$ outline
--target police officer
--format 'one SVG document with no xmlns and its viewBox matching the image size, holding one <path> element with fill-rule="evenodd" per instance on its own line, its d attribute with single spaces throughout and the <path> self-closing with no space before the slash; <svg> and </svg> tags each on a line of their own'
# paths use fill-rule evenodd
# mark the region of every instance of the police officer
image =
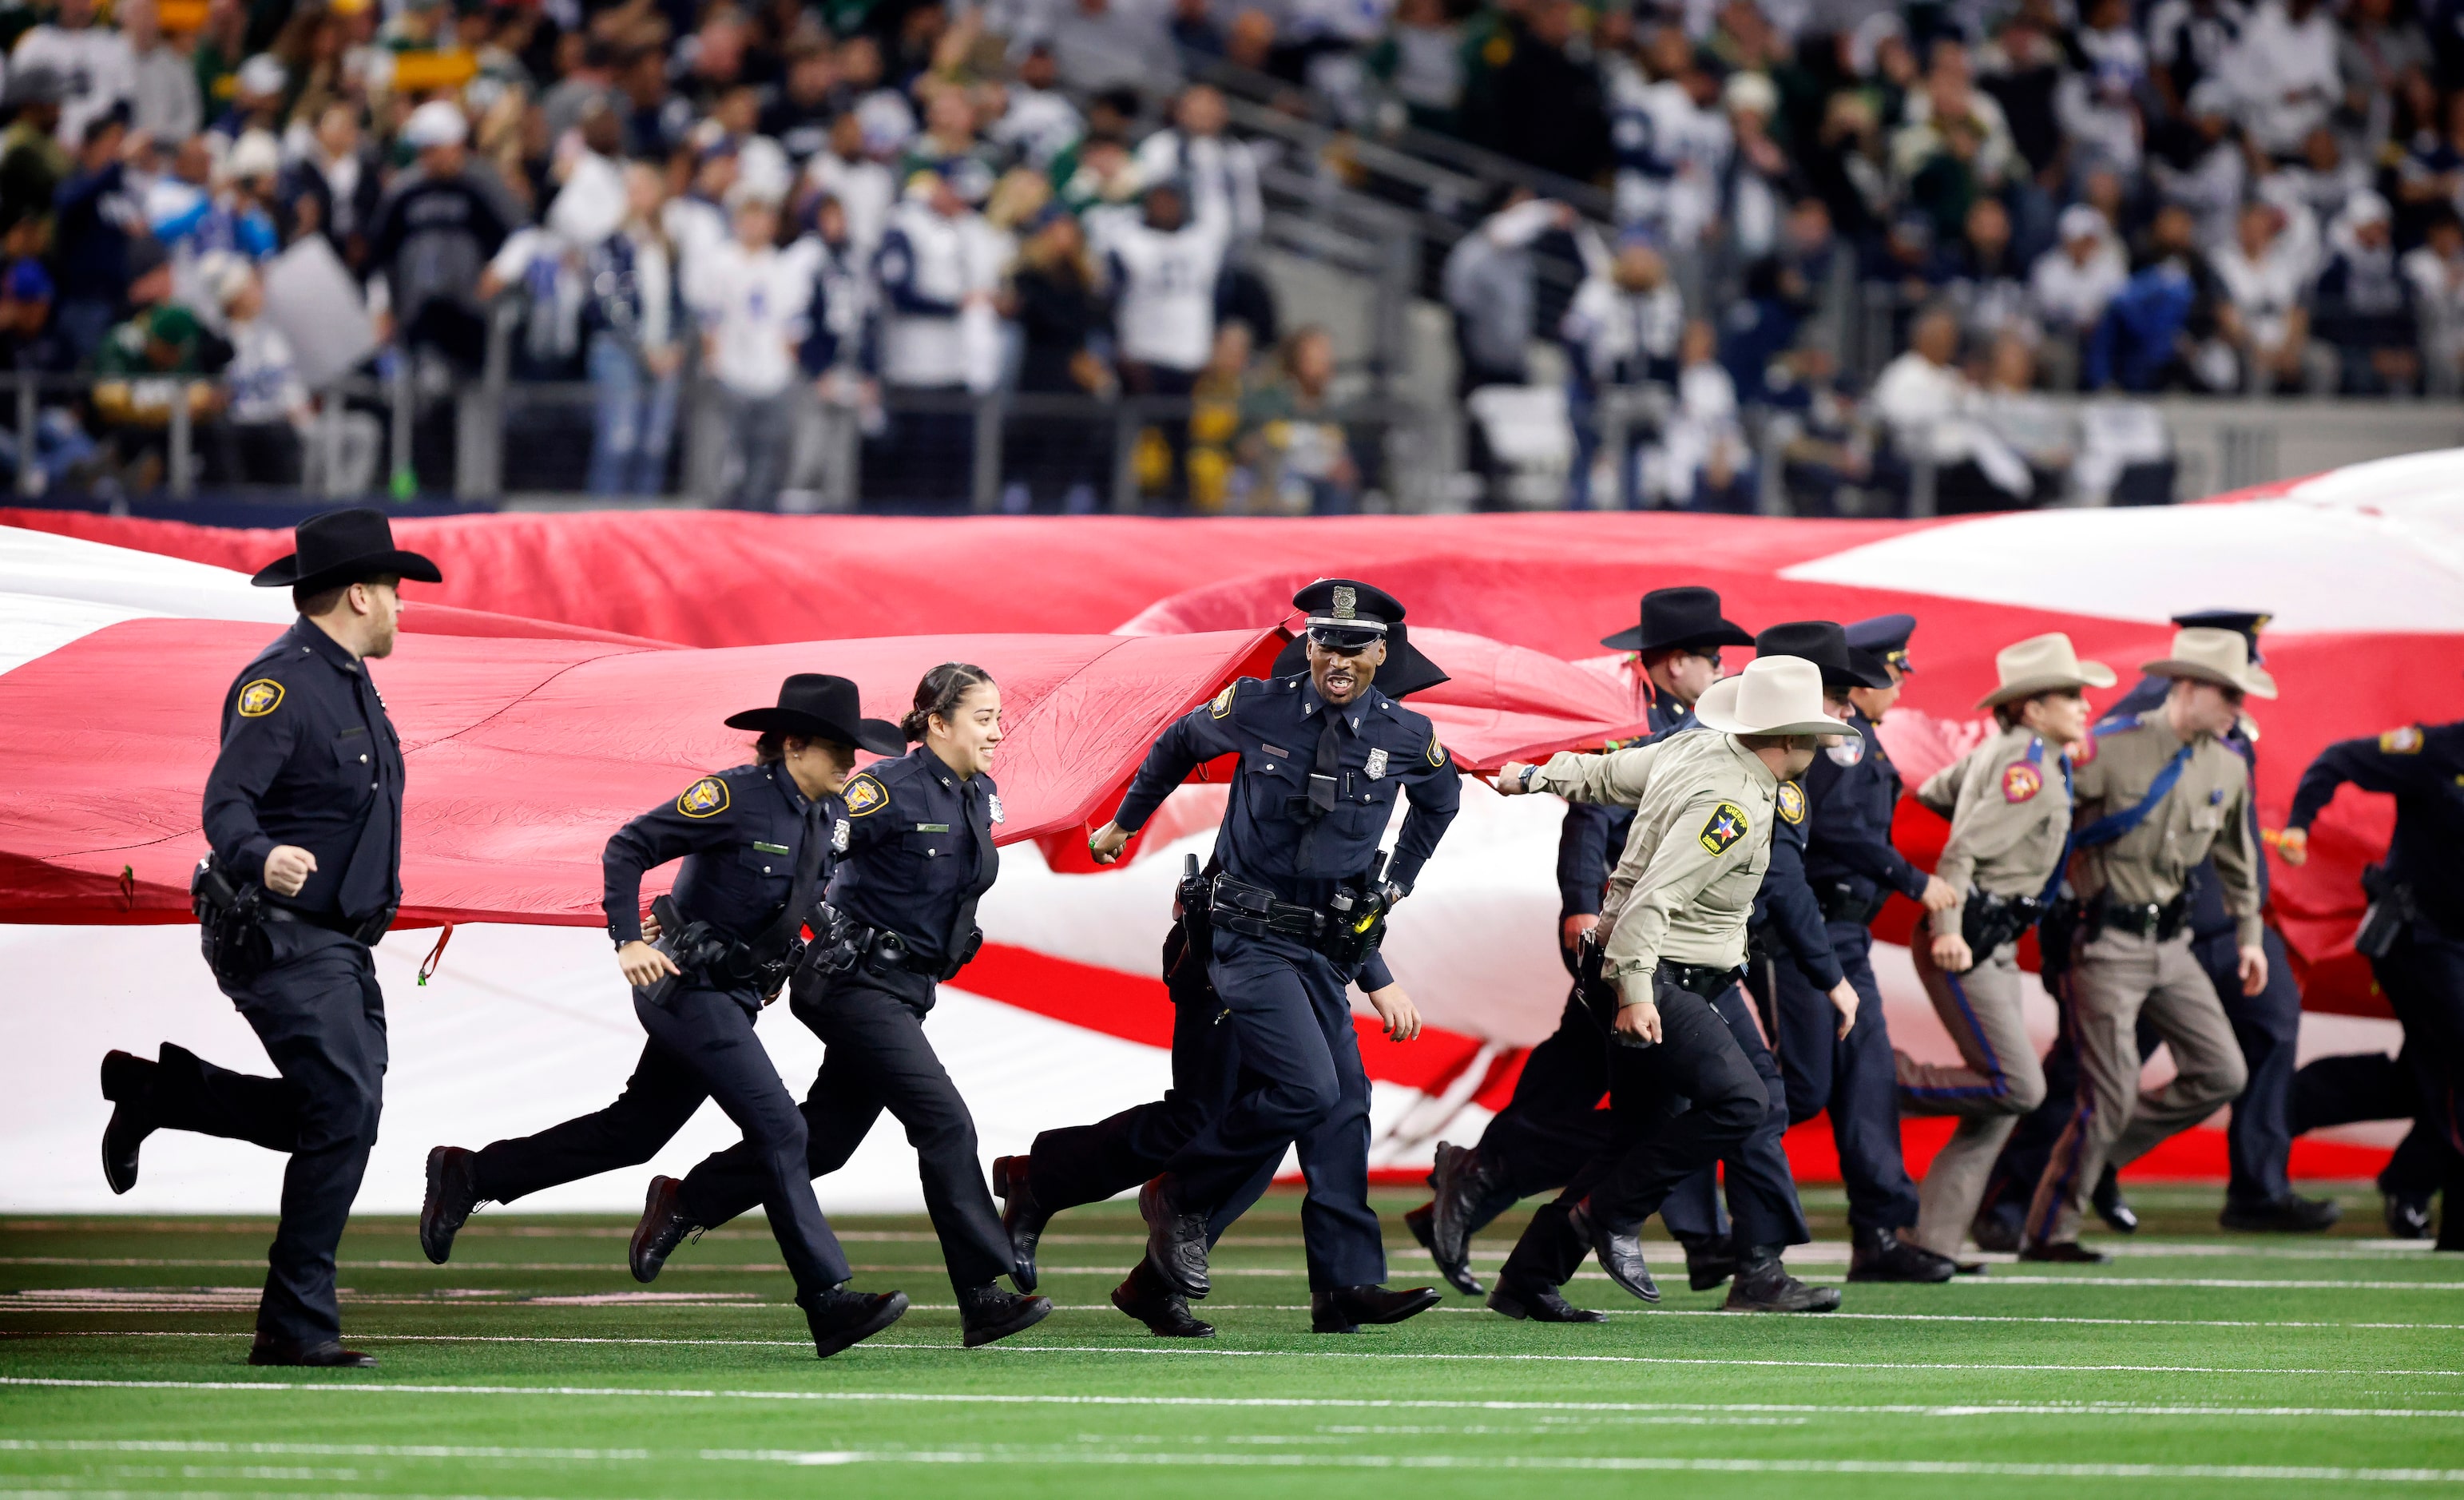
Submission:
<svg viewBox="0 0 2464 1500">
<path fill-rule="evenodd" d="M 1555 1322 L 1603 1322 L 1606 1314 L 1572 1307 L 1557 1292 L 1588 1251 L 1623 1288 L 1648 1295 L 1649 1277 L 1612 1234 L 1633 1231 L 1679 1183 L 1743 1143 L 1770 1114 L 1769 1090 L 1711 1002 L 1734 986 L 1745 958 L 1747 925 L 1768 861 L 1779 784 L 1806 767 L 1817 736 L 1856 731 L 1822 713 L 1820 672 L 1804 659 L 1759 656 L 1740 676 L 1713 686 L 1697 707 L 1707 731 L 1613 755 L 1609 761 L 1650 760 L 1633 831 L 1609 889 L 1597 961 L 1586 964 L 1586 993 L 1610 1015 L 1611 1147 L 1578 1171 L 1560 1198 L 1537 1211 L 1504 1267 L 1488 1306 L 1511 1317 Z M 1737 1278 L 1764 1296 L 1793 1281 L 1779 1267 L 1779 1246 L 1754 1245 L 1742 1250 Z M 1560 757 L 1525 778 L 1536 784 L 1573 784 L 1585 775 L 1580 757 Z M 1611 763 L 1595 772 L 1615 779 L 1626 769 Z"/>
<path fill-rule="evenodd" d="M 2191 954 L 2187 882 L 2190 871 L 2212 850 L 2227 911 L 2235 920 L 2239 988 L 2257 994 L 2267 982 L 2248 764 L 2221 740 L 2236 724 L 2246 696 L 2275 697 L 2273 679 L 2250 659 L 2247 640 L 2233 631 L 2192 627 L 2177 632 L 2170 654 L 2143 669 L 2174 681 L 2161 708 L 2099 724 L 2073 772 L 2078 813 L 2070 881 L 2083 904 L 2062 988 L 2081 1072 L 2078 1097 L 2032 1201 L 2020 1253 L 2029 1260 L 2096 1262 L 2107 1257 L 2077 1243 L 2078 1221 L 2088 1190 L 2108 1161 L 2122 1167 L 2240 1094 L 2248 1077 L 2242 1056 L 2210 978 Z M 2141 1093 L 2138 1024 L 2144 1016 L 2174 1055 L 2177 1076 L 2156 1092 Z"/>
<path fill-rule="evenodd" d="M 1941 1256 L 1957 1257 L 2004 1139 L 2045 1094 L 2044 1077 L 2026 1027 L 2016 941 L 2039 920 L 2061 879 L 2072 823 L 2071 767 L 2065 747 L 2083 738 L 2089 721 L 2085 688 L 2113 686 L 2115 675 L 2101 663 L 2079 660 L 2068 637 L 2057 631 L 2018 642 L 1996 654 L 1998 685 L 1976 705 L 1993 712 L 1998 731 L 1976 749 L 1925 780 L 1917 801 L 1951 821 L 1936 875 L 1963 894 L 1960 903 L 1936 912 L 1909 943 L 1916 973 L 1962 1060 L 1957 1066 L 1923 1064 L 1902 1053 L 1896 1059 L 1900 1107 L 1904 1114 L 1952 1116 L 1957 1125 L 1924 1176 L 1914 1242 Z"/>
<path fill-rule="evenodd" d="M 1205 893 L 1186 877 L 1162 953 L 1162 973 L 1176 1009 L 1172 1047 L 1173 1086 L 1162 1099 L 1133 1107 L 1093 1124 L 1043 1131 L 1025 1154 L 995 1158 L 992 1180 L 1026 1290 L 1034 1290 L 1036 1246 L 1052 1216 L 1073 1206 L 1105 1201 L 1152 1179 L 1212 1114 L 1242 1092 L 1241 1049 L 1225 1028 L 1214 1025 L 1224 1008 L 1206 973 L 1211 935 Z M 1186 1298 L 1159 1278 L 1142 1258 L 1111 1297 L 1117 1310 L 1147 1324 L 1157 1336 L 1210 1337 L 1214 1327 L 1190 1312 Z M 1445 673 L 1409 644 L 1407 627 L 1399 620 L 1389 627 L 1387 662 L 1376 673 L 1380 692 L 1395 699 L 1448 680 Z M 1397 1018 L 1386 1034 L 1400 1041 L 1417 1031 L 1417 1012 L 1393 978 L 1380 950 L 1370 950 L 1355 982 L 1382 1014 Z M 1276 1160 L 1209 1218 L 1209 1246 L 1270 1185 Z M 1279 654 L 1269 673 L 1276 680 L 1309 673 L 1306 636 L 1295 636 Z M 1324 1220 L 1305 1215 L 1304 1231 L 1324 1235 Z"/>
<path fill-rule="evenodd" d="M 2464 721 L 2427 726 L 2409 723 L 2373 737 L 2332 743 L 2304 770 L 2277 848 L 2290 865 L 2307 862 L 2310 827 L 2343 784 L 2395 797 L 2395 827 L 2385 860 L 2364 873 L 2370 909 L 2354 939 L 2405 1030 L 2395 1078 L 2361 1076 L 2385 1094 L 2411 1097 L 2417 1125 L 2404 1151 L 2442 1159 L 2445 1201 L 2435 1249 L 2464 1252 L 2464 869 L 2455 856 L 2464 840 Z M 2313 1065 L 2301 1070 L 2301 1126 L 2384 1114 L 2365 1099 L 2323 1097 Z M 2420 1220 L 2401 1219 L 2399 1195 L 2390 1194 L 2389 1223 L 2421 1231 L 2429 1195 L 2417 1189 Z"/>
<path fill-rule="evenodd" d="M 1427 1289 L 1388 1292 L 1380 1228 L 1366 1201 L 1369 1090 L 1345 993 L 1387 908 L 1408 893 L 1458 807 L 1458 773 L 1430 723 L 1373 686 L 1404 607 L 1386 592 L 1352 580 L 1318 580 L 1293 598 L 1306 616 L 1309 674 L 1271 681 L 1244 677 L 1165 731 L 1140 769 L 1114 818 L 1089 839 L 1096 861 L 1110 864 L 1173 788 L 1201 763 L 1226 754 L 1241 758 L 1214 854 L 1221 870 L 1210 885 L 1211 979 L 1247 1075 L 1230 1103 L 1208 1118 L 1140 1194 L 1153 1272 L 1188 1298 L 1207 1293 L 1208 1221 L 1294 1144 L 1307 1180 L 1313 1328 L 1330 1332 L 1411 1316 L 1438 1300 Z M 1410 803 L 1390 864 L 1379 872 L 1378 846 L 1398 795 Z M 1417 1032 L 1417 1015 L 1381 1011 L 1390 1031 Z"/>
<path fill-rule="evenodd" d="M 1850 1280 L 1936 1282 L 1954 1274 L 1952 1262 L 1899 1238 L 1918 1223 L 1919 1198 L 1902 1156 L 1891 1042 L 1871 961 L 1871 922 L 1895 891 L 1936 912 L 1958 901 L 1949 885 L 1918 870 L 1893 848 L 1890 830 L 1903 782 L 1875 730 L 1898 695 L 1900 678 L 1912 668 L 1907 648 L 1915 620 L 1902 613 L 1851 624 L 1845 631 L 1847 645 L 1862 656 L 1856 670 L 1825 678 L 1830 708 L 1860 730 L 1818 754 L 1804 779 L 1808 809 L 1806 876 L 1823 911 L 1827 935 L 1843 972 L 1861 999 L 1853 1028 L 1835 1037 L 1831 1006 L 1793 971 L 1778 974 L 1780 1051 L 1787 1075 L 1792 1121 L 1827 1110 L 1847 1190 L 1853 1245 Z"/>
<path fill-rule="evenodd" d="M 901 1293 L 860 1294 L 839 1287 L 851 1275 L 803 1171 L 805 1127 L 765 1053 L 753 1041 L 751 1026 L 782 982 L 850 827 L 840 794 L 853 771 L 856 748 L 886 754 L 903 744 L 893 724 L 860 717 L 858 687 L 844 677 L 803 673 L 784 679 L 776 703 L 728 717 L 727 727 L 759 733 L 753 762 L 695 780 L 674 799 L 633 819 L 609 839 L 604 857 L 604 913 L 649 1040 L 622 1095 L 608 1107 L 526 1137 L 499 1140 L 477 1152 L 444 1144 L 430 1151 L 420 1240 L 430 1262 L 445 1264 L 458 1230 L 480 1202 L 503 1202 L 607 1170 L 638 1165 L 671 1139 L 710 1097 L 758 1144 L 761 1198 L 824 1357 L 889 1326 L 907 1306 Z M 675 927 L 659 931 L 662 947 L 646 941 L 639 889 L 646 871 L 681 857 L 683 864 L 671 897 Z"/>
<path fill-rule="evenodd" d="M 1470 1236 L 1522 1198 L 1562 1187 L 1573 1170 L 1607 1146 L 1608 1125 L 1597 1105 L 1607 1087 L 1606 1061 L 1578 989 L 1571 991 L 1559 1028 L 1528 1054 L 1509 1102 L 1490 1122 L 1473 1149 L 1439 1142 L 1430 1178 L 1433 1201 L 1405 1214 L 1407 1225 L 1458 1291 L 1478 1296 L 1483 1289 L 1466 1265 Z M 1695 700 L 1722 676 L 1721 649 L 1753 645 L 1753 635 L 1723 616 L 1717 591 L 1691 585 L 1654 589 L 1640 598 L 1639 625 L 1602 638 L 1602 646 L 1635 654 L 1628 660 L 1653 739 L 1691 726 Z M 1599 924 L 1602 893 L 1633 822 L 1632 808 L 1608 803 L 1571 803 L 1563 822 L 1556 871 L 1561 899 L 1560 953 L 1571 976 L 1575 972 L 1581 938 Z"/>
<path fill-rule="evenodd" d="M 940 983 L 955 978 L 982 944 L 975 912 L 1000 869 L 994 830 L 1004 815 L 989 766 L 1001 739 L 1000 693 L 989 673 L 970 664 L 950 661 L 926 673 L 899 728 L 916 747 L 900 759 L 875 763 L 846 783 L 849 845 L 829 892 L 839 930 L 808 946 L 790 982 L 792 1011 L 825 1045 L 825 1058 L 802 1108 L 808 1134 L 807 1174 L 816 1179 L 843 1166 L 886 1110 L 900 1121 L 916 1152 L 926 1205 L 943 1251 L 970 1349 L 1023 1331 L 1049 1315 L 1050 1300 L 1008 1293 L 994 1278 L 1018 1271 L 980 1166 L 973 1117 L 922 1029 Z M 707 1157 L 684 1180 L 654 1178 L 631 1247 L 634 1275 L 648 1283 L 687 1233 L 731 1221 L 761 1200 L 761 1164 L 753 1141 Z"/>
<path fill-rule="evenodd" d="M 246 1140 L 290 1155 L 250 1363 L 371 1368 L 375 1357 L 341 1345 L 334 1254 L 377 1134 L 387 1051 L 384 1002 L 369 954 L 398 910 L 405 764 L 399 742 L 365 663 L 390 654 L 397 637 L 401 581 L 442 582 L 429 559 L 396 548 L 383 513 L 354 508 L 313 518 L 296 528 L 295 552 L 255 574 L 256 587 L 289 586 L 300 617 L 238 673 L 223 700 L 220 751 L 205 786 L 202 826 L 213 851 L 195 880 L 201 933 L 218 983 L 258 1035 L 280 1079 L 231 1072 L 165 1041 L 155 1063 L 115 1050 L 101 1064 L 102 1092 L 117 1105 L 101 1144 L 106 1180 L 117 1194 L 135 1185 L 142 1143 L 153 1129 L 179 1129 Z"/>
<path fill-rule="evenodd" d="M 2316 1231 L 2336 1224 L 2342 1211 L 2332 1199 L 2301 1197 L 2291 1190 L 2288 1169 L 2292 1136 L 2291 1104 L 2301 997 L 2280 936 L 2270 926 L 2261 935 L 2268 960 L 2267 985 L 2255 996 L 2241 993 L 2235 922 L 2225 910 L 2219 879 L 2211 858 L 2192 869 L 2187 892 L 2195 957 L 2211 979 L 2234 1030 L 2251 1081 L 2226 1125 L 2230 1180 L 2220 1222 L 2228 1230 Z M 2010 1249 L 2023 1207 L 2070 1113 L 2078 1073 L 2076 1048 L 2065 1030 L 2045 1061 L 2046 1100 L 2013 1134 L 1989 1191 L 1988 1218 L 1979 1222 L 1980 1244 Z M 2253 664 L 2263 662 L 2257 635 L 2270 617 L 2256 611 L 2214 609 L 2174 616 L 2175 627 L 2228 629 L 2244 636 Z M 2112 1227 L 2126 1233 L 2136 1228 L 2137 1219 L 2109 1166 L 2091 1193 L 2091 1203 Z M 2167 679 L 2148 674 L 2108 711 L 2108 717 L 2126 718 L 2160 707 L 2171 686 Z M 2246 717 L 2221 739 L 2255 772 L 2255 727 Z M 2153 1053 L 2159 1042 L 2152 1028 L 2143 1024 L 2139 1037 L 2143 1057 Z M 2262 908 L 2268 895 L 2268 872 L 2262 860 L 2257 871 Z"/>
</svg>

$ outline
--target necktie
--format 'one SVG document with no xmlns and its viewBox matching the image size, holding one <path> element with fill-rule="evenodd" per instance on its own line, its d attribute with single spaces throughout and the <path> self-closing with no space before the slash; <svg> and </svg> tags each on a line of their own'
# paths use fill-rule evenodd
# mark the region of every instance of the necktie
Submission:
<svg viewBox="0 0 2464 1500">
<path fill-rule="evenodd" d="M 1324 712 L 1307 796 L 1309 811 L 1303 814 L 1306 824 L 1297 855 L 1296 871 L 1305 873 L 1313 871 L 1316 843 L 1325 818 L 1334 807 L 1338 788 L 1343 737 L 1349 729 L 1341 714 L 1329 705 Z"/>
</svg>

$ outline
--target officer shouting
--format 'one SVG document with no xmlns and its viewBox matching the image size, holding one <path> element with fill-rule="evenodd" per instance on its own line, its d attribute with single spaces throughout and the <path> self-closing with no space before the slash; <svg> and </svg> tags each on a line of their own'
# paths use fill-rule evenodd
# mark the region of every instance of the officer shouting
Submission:
<svg viewBox="0 0 2464 1500">
<path fill-rule="evenodd" d="M 1346 995 L 1385 911 L 1408 893 L 1458 809 L 1459 777 L 1428 719 L 1401 707 L 1373 686 L 1404 607 L 1386 592 L 1352 580 L 1319 580 L 1294 596 L 1307 620 L 1309 674 L 1268 681 L 1245 677 L 1165 731 L 1139 771 L 1114 818 L 1089 839 L 1092 857 L 1110 864 L 1176 785 L 1201 763 L 1226 754 L 1241 757 L 1215 852 L 1221 871 L 1210 885 L 1211 978 L 1249 1076 L 1229 1105 L 1209 1118 L 1140 1194 L 1153 1272 L 1184 1297 L 1207 1293 L 1208 1218 L 1293 1143 L 1310 1188 L 1303 1211 L 1309 1237 L 1313 1323 L 1324 1329 L 1398 1320 L 1435 1303 L 1433 1292 L 1384 1290 L 1385 1262 L 1377 1220 L 1365 1202 L 1370 1092 Z M 1410 803 L 1390 865 L 1379 873 L 1378 846 L 1398 794 Z M 1381 1010 L 1390 1032 L 1417 1033 L 1418 1016 Z"/>
<path fill-rule="evenodd" d="M 255 574 L 254 585 L 290 587 L 300 617 L 237 674 L 224 699 L 221 749 L 205 786 L 204 830 L 212 849 L 193 886 L 204 941 L 217 982 L 260 1037 L 279 1080 L 227 1071 L 166 1041 L 154 1063 L 115 1051 L 101 1065 L 103 1092 L 117 1107 L 103 1140 L 104 1172 L 116 1193 L 135 1185 L 143 1137 L 158 1128 L 241 1138 L 290 1155 L 250 1363 L 367 1368 L 377 1359 L 341 1345 L 334 1256 L 377 1134 L 387 1051 L 383 997 L 369 954 L 398 910 L 405 765 L 399 742 L 365 663 L 391 653 L 401 613 L 400 582 L 442 582 L 432 561 L 396 547 L 383 513 L 353 508 L 314 518 L 297 527 L 295 552 Z"/>
</svg>

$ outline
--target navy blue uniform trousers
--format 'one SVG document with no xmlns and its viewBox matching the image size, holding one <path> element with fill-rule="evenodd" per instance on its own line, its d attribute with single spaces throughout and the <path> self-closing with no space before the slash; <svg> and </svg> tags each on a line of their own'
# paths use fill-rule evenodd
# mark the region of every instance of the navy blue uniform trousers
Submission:
<svg viewBox="0 0 2464 1500">
<path fill-rule="evenodd" d="M 158 1126 L 244 1140 L 291 1156 L 282 1188 L 280 1224 L 272 1246 L 256 1331 L 269 1337 L 312 1345 L 332 1341 L 341 1334 L 335 1285 L 335 1253 L 378 1132 L 388 1052 L 383 999 L 366 944 L 319 927 L 279 922 L 265 928 L 273 956 L 268 969 L 245 985 L 222 987 L 257 1034 L 280 1077 L 270 1078 L 230 1071 L 165 1043 L 148 1102 Z"/>
<path fill-rule="evenodd" d="M 1794 1125 L 1827 1110 L 1846 1189 L 1849 1223 L 1853 1228 L 1901 1230 L 1917 1224 L 1920 1198 L 1904 1163 L 1901 1140 L 1894 1055 L 1879 987 L 1870 960 L 1872 934 L 1863 924 L 1831 921 L 1825 924 L 1830 944 L 1859 1002 L 1856 1021 L 1846 1038 L 1837 1037 L 1837 1013 L 1827 997 L 1792 965 L 1778 965 L 1775 1006 L 1789 1122 Z"/>
<path fill-rule="evenodd" d="M 1597 1107 L 1609 1089 L 1609 1062 L 1601 1025 L 1584 1003 L 1579 984 L 1571 989 L 1558 1029 L 1529 1052 L 1507 1106 L 1490 1120 L 1476 1148 L 1485 1166 L 1498 1185 L 1472 1216 L 1471 1229 L 1477 1230 L 1523 1198 L 1562 1188 L 1573 1172 L 1607 1147 L 1611 1131 L 1610 1113 Z"/>
<path fill-rule="evenodd" d="M 1783 1138 L 1791 1117 L 1782 1074 L 1753 1017 L 1746 990 L 1732 984 L 1708 1003 L 1758 1079 L 1767 1107 L 1746 1136 L 1721 1153 L 1716 1184 L 1712 1167 L 1705 1167 L 1676 1186 L 1661 1209 L 1663 1225 L 1679 1239 L 1717 1239 L 1732 1233 L 1738 1246 L 1784 1246 L 1807 1243 L 1811 1237 L 1789 1168 Z M 1724 1223 L 1717 1187 L 1724 1184 L 1727 1214 Z"/>
<path fill-rule="evenodd" d="M 2443 1187 L 2451 1194 L 2442 1223 L 2441 1243 L 2464 1243 L 2464 1210 L 2455 1206 L 2464 1185 L 2464 941 L 2444 938 L 2418 922 L 2399 937 L 2387 955 L 2372 961 L 2373 972 L 2405 1031 L 2398 1057 L 2371 1054 L 2321 1058 L 2299 1071 L 2293 1113 L 2295 1132 L 2361 1120 L 2410 1116 L 2416 1122 L 2379 1180 L 2382 1190 L 2409 1198 L 2425 1198 Z"/>
</svg>

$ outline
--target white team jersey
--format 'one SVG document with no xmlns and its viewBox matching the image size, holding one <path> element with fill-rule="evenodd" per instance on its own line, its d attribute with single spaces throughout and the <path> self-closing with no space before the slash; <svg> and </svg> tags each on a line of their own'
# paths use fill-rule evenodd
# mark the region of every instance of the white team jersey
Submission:
<svg viewBox="0 0 2464 1500">
<path fill-rule="evenodd" d="M 890 386 L 914 387 L 948 387 L 967 385 L 971 364 L 960 311 L 970 294 L 992 290 L 980 243 L 979 217 L 970 212 L 945 218 L 921 202 L 906 202 L 892 211 L 874 267 L 882 318 L 881 374 Z"/>
<path fill-rule="evenodd" d="M 131 99 L 135 91 L 135 60 L 127 42 L 118 32 L 97 25 L 76 30 L 46 24 L 31 29 L 18 43 L 10 58 L 10 70 L 13 75 L 38 64 L 55 69 L 66 90 L 55 136 L 74 152 L 81 145 L 85 126 L 119 102 Z"/>
<path fill-rule="evenodd" d="M 1720 216 L 1723 185 L 1734 148 L 1733 133 L 1725 115 L 1715 108 L 1699 108 L 1681 83 L 1672 80 L 1646 85 L 1620 99 L 1613 132 L 1620 167 L 1616 180 L 1617 215 L 1622 224 L 1648 226 L 1674 246 L 1693 245 L 1705 226 Z"/>
<path fill-rule="evenodd" d="M 687 297 L 715 346 L 711 371 L 730 391 L 746 396 L 770 396 L 786 388 L 798 372 L 793 347 L 803 339 L 812 285 L 811 265 L 768 248 L 748 252 L 739 242 L 729 241 L 709 249 L 687 268 Z"/>
<path fill-rule="evenodd" d="M 1111 226 L 1103 247 L 1116 294 L 1115 335 L 1121 354 L 1130 361 L 1191 373 L 1202 367 L 1210 358 L 1215 332 L 1216 288 L 1226 246 L 1215 225 L 1192 223 L 1176 232 L 1164 232 L 1136 220 Z"/>
<path fill-rule="evenodd" d="M 867 257 L 879 246 L 896 193 L 893 175 L 886 165 L 868 159 L 847 160 L 826 149 L 814 155 L 807 166 L 806 178 L 814 188 L 837 199 L 846 212 L 849 239 Z"/>
</svg>

